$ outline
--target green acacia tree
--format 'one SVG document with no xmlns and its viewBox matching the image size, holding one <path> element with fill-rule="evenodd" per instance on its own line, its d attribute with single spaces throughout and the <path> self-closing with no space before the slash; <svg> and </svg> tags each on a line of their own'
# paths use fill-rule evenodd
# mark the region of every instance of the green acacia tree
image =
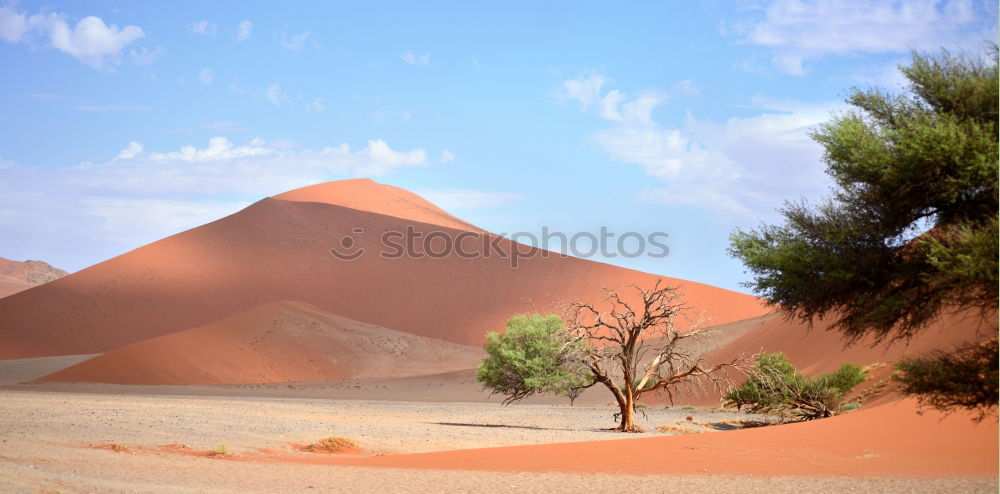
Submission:
<svg viewBox="0 0 1000 494">
<path fill-rule="evenodd" d="M 588 377 L 590 372 L 581 364 L 584 343 L 578 340 L 567 340 L 564 336 L 562 319 L 556 315 L 522 314 L 511 317 L 506 323 L 506 331 L 502 333 L 491 332 L 487 334 L 487 343 L 483 346 L 488 356 L 479 366 L 476 376 L 478 380 L 491 390 L 491 394 L 506 395 L 503 404 L 509 404 L 538 393 L 552 393 L 575 397 L 578 391 L 592 382 Z"/>
<path fill-rule="evenodd" d="M 934 359 L 910 359 L 902 367 L 903 390 L 923 398 L 925 403 L 946 410 L 956 406 L 993 410 L 997 406 L 996 319 L 998 288 L 998 77 L 995 45 L 989 62 L 943 52 L 935 57 L 914 53 L 911 65 L 899 68 L 910 82 L 909 92 L 897 94 L 877 89 L 854 89 L 847 100 L 855 109 L 834 117 L 813 133 L 813 138 L 824 146 L 827 171 L 838 187 L 830 199 L 814 207 L 804 203 L 788 204 L 781 211 L 785 224 L 732 233 L 730 253 L 744 262 L 754 279 L 746 285 L 770 303 L 807 322 L 828 315 L 835 318 L 835 325 L 851 342 L 870 334 L 878 341 L 908 339 L 946 312 L 964 310 L 978 311 L 984 318 L 969 324 L 988 322 L 989 329 L 975 345 L 993 359 L 953 359 L 975 368 L 953 373 L 930 372 Z M 986 389 L 973 400 L 934 400 L 932 391 L 955 379 L 975 381 L 949 384 L 951 390 Z"/>
</svg>

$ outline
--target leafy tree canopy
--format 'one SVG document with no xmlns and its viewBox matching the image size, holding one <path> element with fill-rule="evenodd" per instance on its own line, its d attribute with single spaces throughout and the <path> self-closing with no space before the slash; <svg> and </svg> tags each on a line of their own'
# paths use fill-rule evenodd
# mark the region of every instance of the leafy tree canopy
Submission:
<svg viewBox="0 0 1000 494">
<path fill-rule="evenodd" d="M 911 66 L 900 68 L 910 82 L 910 93 L 898 94 L 878 89 L 853 89 L 847 101 L 856 109 L 837 116 L 814 132 L 813 138 L 824 146 L 827 171 L 839 187 L 831 199 L 815 207 L 802 203 L 785 205 L 785 224 L 746 231 L 738 230 L 732 235 L 730 253 L 744 262 L 754 277 L 748 286 L 765 299 L 809 321 L 827 314 L 836 315 L 838 328 L 853 339 L 871 333 L 880 338 L 910 337 L 944 310 L 956 307 L 996 308 L 998 292 L 998 81 L 996 60 L 987 63 L 945 52 L 935 57 L 914 54 Z"/>
<path fill-rule="evenodd" d="M 998 295 L 998 91 L 997 46 L 993 45 L 988 62 L 943 51 L 936 57 L 914 53 L 911 65 L 899 68 L 910 82 L 909 91 L 901 94 L 878 89 L 854 89 L 846 101 L 856 109 L 837 116 L 814 132 L 812 137 L 824 146 L 827 171 L 838 186 L 831 198 L 815 206 L 793 202 L 781 210 L 785 224 L 732 233 L 730 253 L 744 262 L 754 279 L 746 285 L 772 304 L 806 321 L 829 315 L 835 318 L 835 326 L 852 341 L 871 334 L 877 340 L 908 339 L 944 312 L 973 309 L 995 324 Z M 904 393 L 917 395 L 926 404 L 945 410 L 961 407 L 988 410 L 997 408 L 996 366 L 998 346 L 995 329 L 968 347 L 922 359 L 910 359 L 900 364 Z"/>
<path fill-rule="evenodd" d="M 488 356 L 479 366 L 476 376 L 485 386 L 492 389 L 492 393 L 506 395 L 504 404 L 508 404 L 538 393 L 570 394 L 573 388 L 590 384 L 593 380 L 588 378 L 590 372 L 579 363 L 578 353 L 582 351 L 582 342 L 568 341 L 563 335 L 563 320 L 557 315 L 522 314 L 514 316 L 507 321 L 505 333 L 489 332 L 484 348 Z"/>
</svg>

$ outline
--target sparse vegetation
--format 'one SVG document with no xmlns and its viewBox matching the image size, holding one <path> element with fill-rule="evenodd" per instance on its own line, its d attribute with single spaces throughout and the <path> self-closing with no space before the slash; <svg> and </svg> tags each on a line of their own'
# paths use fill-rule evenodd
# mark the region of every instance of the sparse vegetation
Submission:
<svg viewBox="0 0 1000 494">
<path fill-rule="evenodd" d="M 207 456 L 210 458 L 221 458 L 231 456 L 232 454 L 227 444 L 221 443 L 209 451 Z"/>
<path fill-rule="evenodd" d="M 825 373 L 815 377 L 807 377 L 796 371 L 785 355 L 780 353 L 758 355 L 754 367 L 748 373 L 748 380 L 740 386 L 732 389 L 725 395 L 725 403 L 742 411 L 745 407 L 751 413 L 774 413 L 796 420 L 809 420 L 828 417 L 844 411 L 845 396 L 859 384 L 867 379 L 867 372 L 857 364 L 845 363 L 835 372 Z"/>
<path fill-rule="evenodd" d="M 703 431 L 698 431 L 687 428 L 680 427 L 669 425 L 660 425 L 656 427 L 657 431 L 669 434 L 689 434 L 702 432 Z"/>
<path fill-rule="evenodd" d="M 101 449 L 105 449 L 119 453 L 127 453 L 132 454 L 133 452 L 130 448 L 124 445 L 116 443 L 111 443 L 95 446 L 94 447 Z"/>
<path fill-rule="evenodd" d="M 301 448 L 302 451 L 314 453 L 337 453 L 359 449 L 358 443 L 353 440 L 341 437 L 329 437 L 313 443 L 312 443 Z"/>
</svg>

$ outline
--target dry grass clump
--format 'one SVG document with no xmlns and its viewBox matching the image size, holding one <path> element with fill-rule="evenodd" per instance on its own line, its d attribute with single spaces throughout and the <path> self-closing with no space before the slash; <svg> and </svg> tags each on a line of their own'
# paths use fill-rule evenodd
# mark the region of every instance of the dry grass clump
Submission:
<svg viewBox="0 0 1000 494">
<path fill-rule="evenodd" d="M 105 449 L 116 452 L 121 453 L 134 453 L 131 449 L 124 445 L 116 443 L 111 443 L 109 444 L 97 445 L 92 447 L 100 449 Z"/>
<path fill-rule="evenodd" d="M 207 453 L 208 458 L 221 458 L 231 456 L 232 454 L 227 444 L 221 443 Z"/>
<path fill-rule="evenodd" d="M 697 431 L 685 428 L 668 425 L 660 425 L 656 427 L 657 431 L 665 433 L 676 434 L 687 434 L 696 433 L 700 431 Z"/>
<path fill-rule="evenodd" d="M 302 451 L 316 453 L 336 453 L 354 450 L 358 450 L 358 444 L 351 439 L 339 437 L 329 437 L 300 448 Z"/>
</svg>

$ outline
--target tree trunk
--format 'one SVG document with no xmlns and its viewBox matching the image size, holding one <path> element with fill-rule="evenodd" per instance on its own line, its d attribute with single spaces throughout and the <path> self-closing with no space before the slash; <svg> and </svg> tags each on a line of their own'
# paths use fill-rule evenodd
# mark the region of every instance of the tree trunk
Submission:
<svg viewBox="0 0 1000 494">
<path fill-rule="evenodd" d="M 641 428 L 635 424 L 634 420 L 635 416 L 635 402 L 634 397 L 627 393 L 624 400 L 619 403 L 621 416 L 621 421 L 618 430 L 622 432 L 642 432 Z"/>
</svg>

